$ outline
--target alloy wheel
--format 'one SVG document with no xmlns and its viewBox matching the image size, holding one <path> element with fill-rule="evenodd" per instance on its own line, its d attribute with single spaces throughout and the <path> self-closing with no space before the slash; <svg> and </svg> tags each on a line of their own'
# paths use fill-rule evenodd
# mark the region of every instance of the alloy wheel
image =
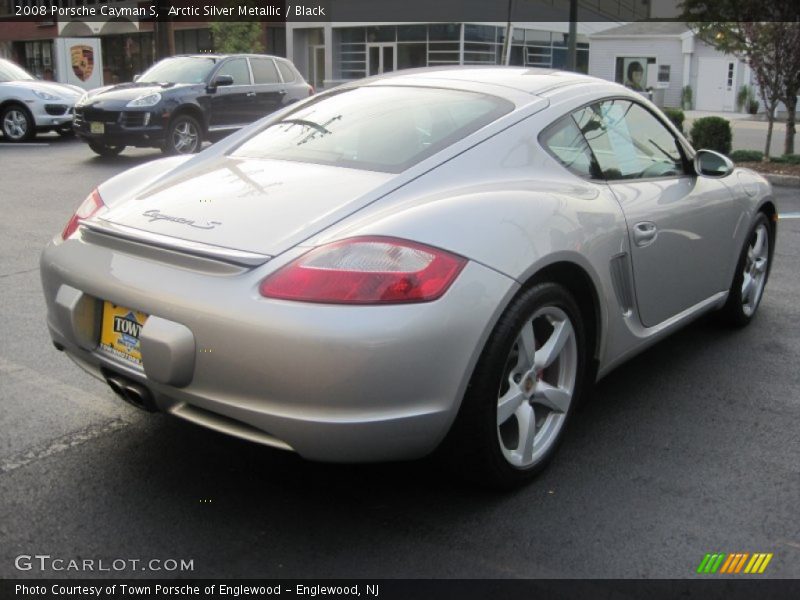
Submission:
<svg viewBox="0 0 800 600">
<path fill-rule="evenodd" d="M 543 306 L 527 320 L 518 334 L 506 361 L 506 373 L 499 389 L 497 407 L 497 433 L 503 455 L 510 464 L 518 468 L 526 468 L 538 462 L 555 443 L 564 424 L 573 398 L 578 374 L 578 352 L 575 332 L 568 315 L 557 306 Z"/>
<path fill-rule="evenodd" d="M 27 136 L 29 124 L 27 116 L 20 109 L 11 109 L 6 112 L 3 119 L 3 131 L 6 137 L 15 141 L 24 139 Z"/>
<path fill-rule="evenodd" d="M 196 126 L 190 120 L 181 120 L 174 126 L 172 134 L 172 141 L 175 151 L 180 154 L 194 153 L 197 149 L 199 144 L 199 132 Z"/>
<path fill-rule="evenodd" d="M 741 292 L 742 310 L 747 317 L 751 316 L 757 307 L 762 295 L 765 283 L 769 258 L 769 232 L 766 224 L 762 223 L 757 226 L 752 235 L 747 250 L 744 266 Z"/>
</svg>

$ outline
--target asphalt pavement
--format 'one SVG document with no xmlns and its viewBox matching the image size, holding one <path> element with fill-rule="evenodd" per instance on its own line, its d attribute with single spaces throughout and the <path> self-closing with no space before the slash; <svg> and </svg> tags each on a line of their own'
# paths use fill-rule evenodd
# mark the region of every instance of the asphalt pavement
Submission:
<svg viewBox="0 0 800 600">
<path fill-rule="evenodd" d="M 450 480 L 427 461 L 395 464 L 337 466 L 306 462 L 293 455 L 230 438 L 163 415 L 144 414 L 118 400 L 106 386 L 84 374 L 49 343 L 38 269 L 38 253 L 50 237 L 61 230 L 76 205 L 101 181 L 128 167 L 159 156 L 158 151 L 130 150 L 117 159 L 101 159 L 79 142 L 41 136 L 38 144 L 23 146 L 0 143 L 0 408 L 0 577 L 180 576 L 185 577 L 512 577 L 689 578 L 708 552 L 774 552 L 764 577 L 800 578 L 800 368 L 800 218 L 781 221 L 774 267 L 757 319 L 745 330 L 727 330 L 708 317 L 698 321 L 613 372 L 600 383 L 576 415 L 555 463 L 530 485 L 513 493 L 493 493 Z M 66 560 L 126 561 L 121 571 L 43 570 L 16 557 L 39 554 Z M 775 188 L 780 211 L 800 213 L 798 189 Z M 192 561 L 192 571 L 154 571 L 142 566 L 152 559 Z"/>
</svg>

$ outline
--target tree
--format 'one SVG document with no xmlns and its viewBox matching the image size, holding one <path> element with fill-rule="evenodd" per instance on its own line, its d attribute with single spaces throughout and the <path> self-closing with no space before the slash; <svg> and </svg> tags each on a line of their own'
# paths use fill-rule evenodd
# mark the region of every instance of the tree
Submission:
<svg viewBox="0 0 800 600">
<path fill-rule="evenodd" d="M 781 42 L 778 28 L 772 23 L 749 23 L 742 23 L 740 28 L 741 34 L 749 46 L 749 51 L 742 53 L 749 63 L 755 77 L 760 97 L 764 105 L 768 121 L 768 127 L 764 153 L 765 160 L 769 160 L 774 125 L 776 108 L 780 100 L 782 84 L 777 74 L 782 67 L 783 56 L 779 48 Z M 732 33 L 728 31 L 727 36 L 733 37 Z"/>
<path fill-rule="evenodd" d="M 684 0 L 682 4 L 682 18 L 694 28 L 700 38 L 721 51 L 739 56 L 747 61 L 753 71 L 768 118 L 768 129 L 765 153 L 765 158 L 769 157 L 776 108 L 779 101 L 783 102 L 787 109 L 786 136 L 784 146 L 785 153 L 793 154 L 794 148 L 797 95 L 800 91 L 800 4 L 795 0 L 774 0 L 767 4 L 760 0 Z"/>
<path fill-rule="evenodd" d="M 800 91 L 800 24 L 792 22 L 791 27 L 785 28 L 782 43 L 784 47 L 784 53 L 787 59 L 783 64 L 779 79 L 782 84 L 780 91 L 780 99 L 787 108 L 786 132 L 784 154 L 794 154 L 795 147 L 797 98 Z"/>
<path fill-rule="evenodd" d="M 213 22 L 209 24 L 213 37 L 215 51 L 223 53 L 256 53 L 263 52 L 262 29 L 259 21 L 249 21 L 245 22 Z"/>
</svg>

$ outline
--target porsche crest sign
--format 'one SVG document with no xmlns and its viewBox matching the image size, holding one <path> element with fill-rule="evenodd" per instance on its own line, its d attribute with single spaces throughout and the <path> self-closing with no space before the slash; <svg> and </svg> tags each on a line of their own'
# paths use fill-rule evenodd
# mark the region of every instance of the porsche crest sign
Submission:
<svg viewBox="0 0 800 600">
<path fill-rule="evenodd" d="M 94 68 L 94 50 L 92 46 L 81 44 L 71 46 L 70 50 L 72 69 L 76 77 L 85 82 L 90 79 Z"/>
</svg>

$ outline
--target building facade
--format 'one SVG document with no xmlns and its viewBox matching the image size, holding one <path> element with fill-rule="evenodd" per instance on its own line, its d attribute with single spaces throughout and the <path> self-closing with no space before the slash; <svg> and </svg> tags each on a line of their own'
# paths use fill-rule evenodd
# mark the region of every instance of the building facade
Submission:
<svg viewBox="0 0 800 600">
<path fill-rule="evenodd" d="M 549 68 L 565 68 L 567 64 L 568 23 L 510 23 L 510 45 L 504 43 L 508 28 L 508 23 L 298 23 L 288 22 L 286 26 L 286 41 L 287 55 L 316 89 L 330 88 L 346 81 L 406 68 L 454 65 L 490 65 L 505 64 Z M 577 70 L 587 73 L 589 66 L 589 34 L 613 26 L 618 23 L 578 23 Z"/>
<path fill-rule="evenodd" d="M 0 22 L 0 57 L 13 60 L 37 77 L 66 82 L 66 75 L 57 71 L 55 40 L 59 38 L 99 38 L 101 48 L 104 85 L 127 81 L 153 64 L 155 57 L 154 21 L 132 17 L 97 21 L 82 19 L 63 19 L 44 18 L 28 21 Z M 208 23 L 178 19 L 160 25 L 169 27 L 175 54 L 211 52 L 215 50 L 213 39 Z M 262 44 L 267 53 L 285 56 L 285 31 L 282 24 L 262 23 Z M 139 6 L 140 2 L 129 0 L 57 0 L 56 4 L 71 7 L 114 4 L 115 6 L 133 8 Z M 0 17 L 13 15 L 15 5 L 22 3 L 36 4 L 35 0 L 0 0 Z"/>
</svg>

